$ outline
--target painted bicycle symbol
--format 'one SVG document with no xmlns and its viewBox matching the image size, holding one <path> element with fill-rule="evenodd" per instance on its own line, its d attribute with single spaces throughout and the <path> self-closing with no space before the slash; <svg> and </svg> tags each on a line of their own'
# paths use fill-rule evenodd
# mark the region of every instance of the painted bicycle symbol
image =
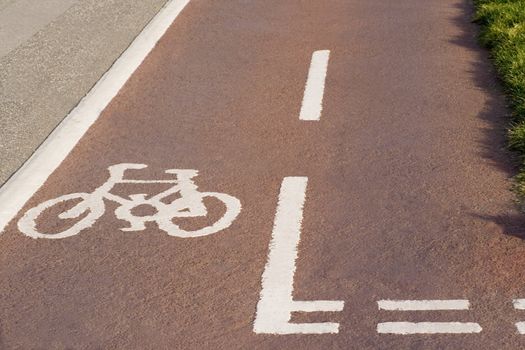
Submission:
<svg viewBox="0 0 525 350">
<path fill-rule="evenodd" d="M 220 231 L 230 226 L 240 212 L 242 203 L 236 198 L 225 193 L 207 192 L 199 192 L 192 179 L 198 174 L 198 170 L 184 169 L 167 169 L 164 173 L 177 175 L 175 180 L 136 180 L 124 178 L 124 171 L 131 169 L 143 169 L 148 167 L 143 164 L 124 163 L 108 167 L 110 175 L 107 181 L 91 193 L 71 193 L 46 201 L 27 211 L 18 223 L 19 230 L 28 236 L 35 238 L 59 239 L 73 236 L 90 227 L 103 215 L 106 209 L 105 199 L 120 204 L 115 211 L 116 218 L 129 222 L 129 226 L 120 230 L 125 231 L 140 231 L 145 229 L 146 222 L 156 222 L 159 228 L 171 236 L 187 238 L 209 235 Z M 54 206 L 71 200 L 79 202 L 71 208 L 57 215 L 61 219 L 81 219 L 64 231 L 52 234 L 39 232 L 36 227 L 38 218 L 47 210 Z M 209 213 L 203 201 L 206 197 L 218 199 L 226 208 L 224 215 L 209 226 L 192 231 L 183 229 L 173 222 L 173 218 L 183 218 L 206 217 Z M 148 198 L 146 194 L 131 194 L 126 199 L 110 192 L 116 184 L 173 184 L 169 189 Z M 152 207 L 156 213 L 142 216 L 133 215 L 132 210 L 144 205 Z M 165 199 L 178 194 L 177 198 L 167 203 Z"/>
</svg>

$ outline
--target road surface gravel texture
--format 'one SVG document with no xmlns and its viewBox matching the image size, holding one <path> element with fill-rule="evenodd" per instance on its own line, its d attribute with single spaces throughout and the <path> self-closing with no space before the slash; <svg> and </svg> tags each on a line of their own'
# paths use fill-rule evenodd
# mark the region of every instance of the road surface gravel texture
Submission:
<svg viewBox="0 0 525 350">
<path fill-rule="evenodd" d="M 523 349 L 525 339 L 516 326 L 525 316 L 512 300 L 525 298 L 525 252 L 523 219 L 514 207 L 509 178 L 514 170 L 504 149 L 505 105 L 486 54 L 476 43 L 476 26 L 470 23 L 472 5 L 465 0 L 231 1 L 191 1 L 112 102 L 42 188 L 30 199 L 0 237 L 0 349 Z M 193 180 L 199 191 L 225 193 L 227 198 L 211 194 L 202 200 L 208 211 L 204 218 L 177 218 L 169 223 L 150 222 L 130 232 L 120 230 L 130 225 L 123 217 L 155 215 L 147 204 L 124 211 L 115 200 L 99 199 L 79 218 L 89 223 L 80 233 L 60 239 L 33 239 L 27 232 L 59 232 L 80 219 L 56 219 L 58 214 L 80 203 L 80 195 L 46 208 L 32 229 L 30 218 L 45 201 L 72 193 L 92 193 L 108 180 L 110 166 L 123 163 L 146 164 L 148 168 L 125 171 L 125 179 L 172 179 L 165 169 L 198 169 Z M 292 312 L 290 324 L 338 323 L 337 331 L 323 334 L 271 334 L 254 328 L 269 251 L 278 247 L 270 244 L 277 212 L 285 226 L 293 211 L 280 211 L 286 181 L 307 181 L 292 298 L 301 301 L 345 301 L 342 312 Z M 298 119 L 312 53 L 319 50 L 330 50 L 321 118 L 318 122 Z M 471 332 L 396 334 L 380 332 L 387 322 L 459 322 L 475 326 Z M 469 300 L 467 309 L 410 311 L 380 309 L 380 300 Z M 226 212 L 235 213 L 234 197 L 243 207 L 228 227 L 212 234 L 185 238 L 167 234 L 175 222 L 185 233 L 212 225 Z M 167 183 L 137 183 L 116 184 L 111 193 L 140 200 L 166 189 Z"/>
</svg>

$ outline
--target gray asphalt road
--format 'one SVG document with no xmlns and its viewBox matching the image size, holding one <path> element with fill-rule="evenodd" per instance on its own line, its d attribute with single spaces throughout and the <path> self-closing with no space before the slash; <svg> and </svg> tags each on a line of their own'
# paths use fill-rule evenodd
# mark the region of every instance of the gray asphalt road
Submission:
<svg viewBox="0 0 525 350">
<path fill-rule="evenodd" d="M 46 1 L 32 0 L 12 0 L 0 2 L 0 44 L 0 57 L 3 57 L 11 51 L 25 42 L 62 14 L 79 0 L 50 0 Z"/>
<path fill-rule="evenodd" d="M 4 182 L 33 152 L 55 127 L 90 89 L 148 22 L 164 4 L 167 0 L 128 1 L 124 0 L 111 0 L 107 1 L 89 0 L 84 1 L 66 0 L 40 1 L 34 0 L 3 0 L 0 5 L 0 184 Z"/>
</svg>

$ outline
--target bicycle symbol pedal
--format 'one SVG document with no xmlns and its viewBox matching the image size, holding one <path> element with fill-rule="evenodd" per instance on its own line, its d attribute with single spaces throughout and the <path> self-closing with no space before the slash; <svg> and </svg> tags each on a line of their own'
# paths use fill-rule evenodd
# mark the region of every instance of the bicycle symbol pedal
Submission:
<svg viewBox="0 0 525 350">
<path fill-rule="evenodd" d="M 229 227 L 241 211 L 241 202 L 236 198 L 227 194 L 215 192 L 199 192 L 192 179 L 198 175 L 198 170 L 186 169 L 168 169 L 164 173 L 176 175 L 176 179 L 164 180 L 142 180 L 124 179 L 125 170 L 147 168 L 146 164 L 123 163 L 108 167 L 110 176 L 107 181 L 91 193 L 72 193 L 48 200 L 27 211 L 19 221 L 18 226 L 19 230 L 26 235 L 33 238 L 39 238 L 58 239 L 73 236 L 93 226 L 106 210 L 105 199 L 115 202 L 119 205 L 115 210 L 116 218 L 129 222 L 129 227 L 121 228 L 122 231 L 143 231 L 147 222 L 156 222 L 160 230 L 165 231 L 169 235 L 183 238 L 205 236 L 221 231 Z M 80 201 L 75 205 L 57 216 L 61 219 L 81 219 L 69 228 L 57 233 L 42 233 L 36 228 L 38 218 L 47 210 L 54 206 L 72 200 Z M 172 221 L 176 218 L 207 217 L 208 211 L 204 202 L 204 198 L 214 198 L 223 203 L 226 208 L 225 214 L 211 225 L 195 230 L 184 230 Z M 173 184 L 169 189 L 148 198 L 146 194 L 134 194 L 126 198 L 110 193 L 116 184 Z M 133 215 L 132 211 L 141 206 L 148 206 L 155 209 L 154 213 L 142 216 Z M 177 198 L 166 204 L 165 199 L 178 193 Z"/>
</svg>

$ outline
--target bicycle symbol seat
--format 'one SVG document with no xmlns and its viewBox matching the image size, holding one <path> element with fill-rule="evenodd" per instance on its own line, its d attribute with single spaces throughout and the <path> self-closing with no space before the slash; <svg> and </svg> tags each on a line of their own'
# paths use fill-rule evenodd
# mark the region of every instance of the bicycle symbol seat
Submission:
<svg viewBox="0 0 525 350">
<path fill-rule="evenodd" d="M 120 230 L 125 231 L 140 231 L 145 229 L 145 222 L 156 222 L 159 228 L 171 236 L 187 238 L 209 235 L 220 231 L 230 226 L 240 212 L 242 203 L 236 198 L 225 193 L 207 192 L 199 192 L 192 179 L 198 175 L 198 171 L 189 169 L 168 169 L 164 173 L 176 175 L 174 180 L 136 180 L 124 178 L 124 171 L 131 169 L 143 169 L 148 167 L 144 164 L 123 163 L 108 167 L 110 176 L 107 181 L 91 193 L 72 193 L 48 200 L 27 211 L 19 221 L 18 226 L 19 230 L 26 235 L 33 238 L 39 238 L 58 239 L 73 236 L 88 228 L 92 227 L 105 211 L 105 199 L 113 201 L 119 204 L 115 211 L 115 216 L 119 219 L 127 221 L 129 226 Z M 82 218 L 66 230 L 53 234 L 39 232 L 36 227 L 38 219 L 43 212 L 58 204 L 72 200 L 79 201 L 75 206 L 57 215 L 61 219 L 73 219 Z M 226 208 L 225 214 L 211 225 L 193 231 L 182 229 L 171 220 L 177 218 L 206 217 L 208 212 L 203 200 L 207 197 L 215 198 L 223 203 Z M 170 188 L 148 198 L 146 194 L 133 194 L 126 198 L 110 193 L 116 184 L 173 184 Z M 150 215 L 138 216 L 132 214 L 132 210 L 142 205 L 152 206 L 156 212 Z M 162 200 L 177 193 L 180 195 L 169 203 Z"/>
</svg>

